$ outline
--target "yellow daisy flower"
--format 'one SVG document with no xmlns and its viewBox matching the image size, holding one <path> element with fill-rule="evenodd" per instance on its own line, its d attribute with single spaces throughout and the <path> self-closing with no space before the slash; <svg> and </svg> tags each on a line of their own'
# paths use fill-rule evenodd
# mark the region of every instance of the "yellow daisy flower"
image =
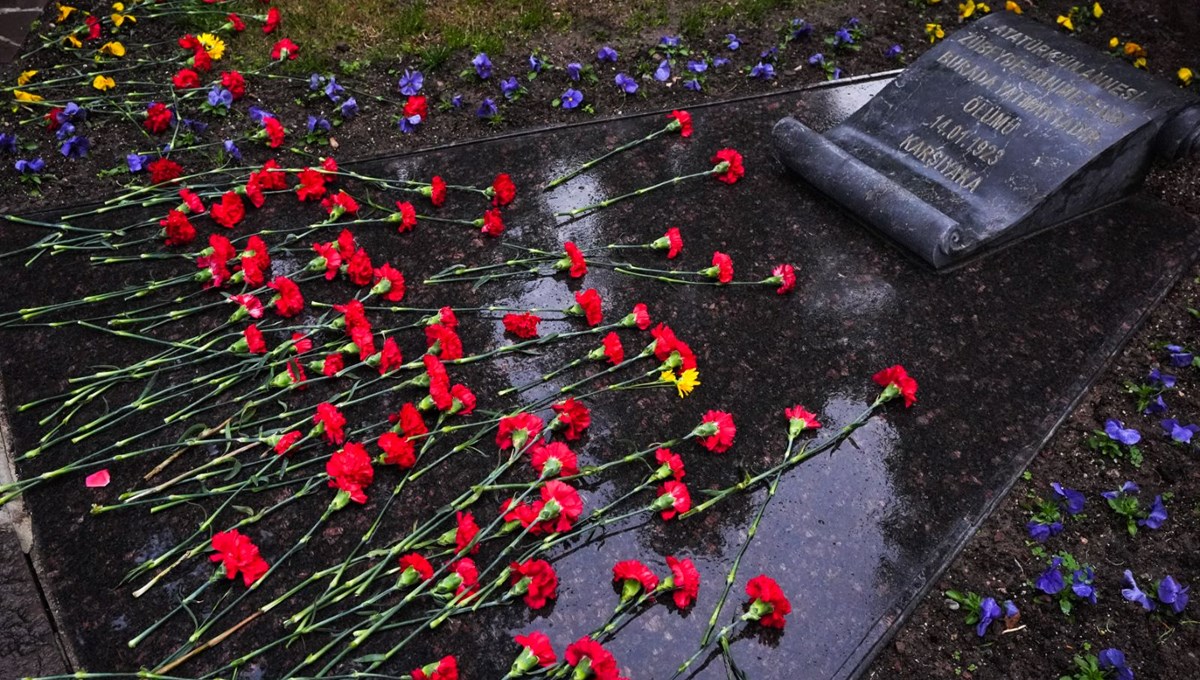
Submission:
<svg viewBox="0 0 1200 680">
<path fill-rule="evenodd" d="M 34 103 L 43 101 L 43 97 L 39 95 L 34 94 L 20 90 L 14 90 L 13 94 L 16 101 L 23 102 Z"/>
<path fill-rule="evenodd" d="M 1177 73 L 1177 77 L 1184 86 L 1190 85 L 1194 75 L 1191 69 L 1182 66 Z"/>
<path fill-rule="evenodd" d="M 116 85 L 115 81 L 110 77 L 101 75 L 97 75 L 92 82 L 92 86 L 99 91 L 106 91 L 115 87 Z"/>
<path fill-rule="evenodd" d="M 226 45 L 220 38 L 213 34 L 209 33 L 202 33 L 197 38 L 204 47 L 209 56 L 215 61 L 221 59 L 225 51 Z"/>
<path fill-rule="evenodd" d="M 663 371 L 660 376 L 660 380 L 666 383 L 670 383 L 675 385 L 680 398 L 684 398 L 693 391 L 695 387 L 701 384 L 698 378 L 698 369 L 686 369 L 680 376 L 676 376 L 674 372 L 670 370 Z"/>
<path fill-rule="evenodd" d="M 23 86 L 30 82 L 33 78 L 38 72 L 37 70 L 28 70 L 20 73 L 17 80 L 17 86 Z"/>
<path fill-rule="evenodd" d="M 111 41 L 106 43 L 99 48 L 100 53 L 116 57 L 123 57 L 126 53 L 126 48 L 118 41 Z"/>
<path fill-rule="evenodd" d="M 1023 13 L 1021 6 L 1013 0 L 1007 0 L 1005 7 L 1006 11 L 1012 12 L 1018 14 L 1018 15 Z"/>
</svg>

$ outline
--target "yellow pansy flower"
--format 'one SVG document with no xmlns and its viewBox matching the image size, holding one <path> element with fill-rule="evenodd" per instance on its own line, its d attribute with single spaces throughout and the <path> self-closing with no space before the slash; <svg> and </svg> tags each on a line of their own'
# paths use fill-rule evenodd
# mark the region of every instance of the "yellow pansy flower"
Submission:
<svg viewBox="0 0 1200 680">
<path fill-rule="evenodd" d="M 220 38 L 213 34 L 209 33 L 202 33 L 197 38 L 204 47 L 211 59 L 216 60 L 220 60 L 224 53 L 226 46 L 224 42 Z"/>
<path fill-rule="evenodd" d="M 82 47 L 82 42 L 77 38 L 73 35 L 68 35 L 64 37 L 64 43 L 68 45 L 73 48 L 77 49 Z"/>
<path fill-rule="evenodd" d="M 1119 38 L 1114 36 L 1110 39 L 1109 44 L 1109 48 L 1115 49 L 1120 46 L 1120 42 Z"/>
<path fill-rule="evenodd" d="M 39 95 L 34 94 L 20 90 L 14 90 L 13 94 L 16 101 L 23 102 L 34 103 L 43 101 L 43 97 Z"/>
<path fill-rule="evenodd" d="M 30 82 L 32 79 L 38 72 L 37 70 L 28 70 L 20 73 L 17 80 L 17 86 L 23 86 Z"/>
<path fill-rule="evenodd" d="M 976 13 L 976 6 L 974 0 L 968 0 L 964 3 L 960 3 L 958 7 L 960 19 L 967 19 Z"/>
<path fill-rule="evenodd" d="M 1130 41 L 1125 43 L 1124 48 L 1124 52 L 1127 56 L 1138 57 L 1144 57 L 1146 53 L 1143 47 L 1134 42 Z"/>
<path fill-rule="evenodd" d="M 1145 69 L 1147 65 L 1147 59 L 1144 57 L 1139 57 L 1133 61 L 1133 65 L 1137 68 Z"/>
<path fill-rule="evenodd" d="M 1177 73 L 1177 77 L 1184 86 L 1190 85 L 1194 75 L 1191 69 L 1182 66 Z"/>
<path fill-rule="evenodd" d="M 106 91 L 115 87 L 116 85 L 115 81 L 110 77 L 101 75 L 97 75 L 92 82 L 92 86 L 99 91 Z"/>
<path fill-rule="evenodd" d="M 126 53 L 126 48 L 118 41 L 110 41 L 101 46 L 99 50 L 101 53 L 116 57 L 123 57 Z"/>
<path fill-rule="evenodd" d="M 76 8 L 71 6 L 67 6 L 59 4 L 57 7 L 58 11 L 58 15 L 56 23 L 63 23 L 70 15 L 76 11 Z"/>
<path fill-rule="evenodd" d="M 111 5 L 114 12 L 111 16 L 111 18 L 115 26 L 120 27 L 126 20 L 132 23 L 136 23 L 136 18 L 130 15 L 122 14 L 125 8 L 123 3 L 118 2 Z"/>
<path fill-rule="evenodd" d="M 925 31 L 930 40 L 931 44 L 945 37 L 945 32 L 941 25 L 937 23 L 927 23 L 925 27 Z"/>
<path fill-rule="evenodd" d="M 1070 17 L 1068 16 L 1059 15 L 1056 20 L 1057 24 L 1069 31 L 1073 31 L 1074 29 L 1073 23 Z"/>
<path fill-rule="evenodd" d="M 1007 0 L 1005 7 L 1006 11 L 1012 12 L 1018 14 L 1018 15 L 1023 13 L 1021 6 L 1013 0 Z"/>
<path fill-rule="evenodd" d="M 1092 13 L 1095 19 L 1100 19 L 1103 15 L 1103 10 L 1099 2 L 1094 2 L 1092 9 Z"/>
</svg>

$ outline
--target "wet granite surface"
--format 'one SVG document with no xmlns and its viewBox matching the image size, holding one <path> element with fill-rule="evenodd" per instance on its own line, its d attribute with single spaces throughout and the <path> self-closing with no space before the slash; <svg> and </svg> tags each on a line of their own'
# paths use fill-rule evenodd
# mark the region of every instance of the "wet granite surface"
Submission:
<svg viewBox="0 0 1200 680">
<path fill-rule="evenodd" d="M 788 473 L 744 560 L 735 601 L 748 577 L 766 572 L 778 580 L 796 608 L 783 634 L 743 633 L 732 646 L 739 665 L 755 678 L 854 676 L 958 549 L 1116 350 L 1189 262 L 1198 242 L 1197 222 L 1139 195 L 942 276 L 905 257 L 795 180 L 772 156 L 770 130 L 776 120 L 790 114 L 819 129 L 840 119 L 877 84 L 849 91 L 781 95 L 695 109 L 696 133 L 691 139 L 665 138 L 603 165 L 548 195 L 533 188 L 600 150 L 658 128 L 662 120 L 645 116 L 515 136 L 360 164 L 359 171 L 421 178 L 440 173 L 453 183 L 485 185 L 498 170 L 510 172 L 521 191 L 506 215 L 508 241 L 551 249 L 570 238 L 586 249 L 613 242 L 646 243 L 678 225 L 687 245 L 674 267 L 705 268 L 714 249 L 731 254 L 740 281 L 763 278 L 778 261 L 797 265 L 797 291 L 786 297 L 760 287 L 673 287 L 594 268 L 581 283 L 557 277 L 491 283 L 473 292 L 467 285 L 420 286 L 421 279 L 451 263 L 489 264 L 512 253 L 457 226 L 424 223 L 406 237 L 380 226 L 356 229 L 368 249 L 404 269 L 411 288 L 405 303 L 564 308 L 581 286 L 599 289 L 611 320 L 640 300 L 697 350 L 703 385 L 686 401 L 660 390 L 608 394 L 593 401 L 593 430 L 573 449 L 593 463 L 688 431 L 710 407 L 732 411 L 740 430 L 733 450 L 718 458 L 690 444 L 681 446 L 693 490 L 736 482 L 740 469 L 758 470 L 781 454 L 785 441 L 784 407 L 803 402 L 830 427 L 852 419 L 878 392 L 869 375 L 885 366 L 902 362 L 920 383 L 919 403 L 908 411 L 894 404 L 839 449 Z M 662 555 L 691 556 L 703 578 L 698 603 L 685 613 L 665 604 L 648 608 L 607 645 L 632 679 L 666 678 L 694 648 L 763 492 L 759 490 L 685 522 L 636 522 L 554 556 L 561 592 L 554 606 L 533 614 L 521 605 L 454 619 L 420 641 L 393 670 L 398 674 L 448 652 L 458 653 L 465 678 L 501 677 L 516 654 L 510 635 L 536 629 L 547 631 L 558 650 L 603 622 L 618 600 L 609 581 L 613 562 L 639 557 L 663 573 Z M 113 468 L 113 485 L 103 490 L 84 490 L 81 475 L 56 480 L 28 494 L 49 594 L 60 603 L 58 622 L 82 668 L 131 671 L 164 658 L 192 628 L 177 618 L 156 638 L 131 651 L 124 643 L 204 580 L 211 569 L 203 558 L 189 562 L 160 589 L 134 601 L 123 572 L 194 532 L 202 504 L 152 516 L 137 510 L 89 516 L 92 502 L 110 502 L 153 464 L 138 460 Z M 55 392 L 85 367 L 147 355 L 145 346 L 76 328 L 0 331 L 4 386 L 13 405 Z M 67 255 L 43 259 L 11 279 L 1 310 L 103 290 L 193 266 L 187 262 L 96 270 Z M 598 343 L 589 340 L 451 371 L 479 394 L 481 408 L 502 408 L 494 393 L 578 357 Z M 551 214 L 707 166 L 711 153 L 728 145 L 744 153 L 748 175 L 735 186 L 696 180 L 567 223 Z M 373 518 L 396 475 L 382 470 L 366 510 L 339 513 L 288 568 L 290 579 L 339 561 Z M 408 492 L 383 531 L 395 537 L 455 487 L 491 468 L 494 453 L 485 453 Z M 320 497 L 252 531 L 268 560 L 285 552 L 318 516 L 328 497 Z M 279 635 L 280 621 L 266 617 L 178 672 L 193 677 Z M 306 224 L 316 218 L 289 200 L 268 202 L 238 233 L 270 224 Z M 469 352 L 506 344 L 499 320 L 465 316 L 460 327 Z M 316 637 L 254 663 L 246 677 L 277 678 L 323 640 Z M 643 473 L 630 471 L 582 488 L 589 509 L 629 487 Z M 40 433 L 35 412 L 12 413 L 17 452 L 28 449 Z M 23 476 L 48 470 L 68 459 L 60 449 L 19 465 Z M 309 299 L 341 302 L 352 289 L 319 284 L 304 287 Z M 454 195 L 446 213 L 473 219 L 484 206 Z M 35 231 L 9 228 L 0 232 L 0 251 L 31 240 Z M 149 414 L 123 423 L 113 440 L 158 424 Z M 375 421 L 398 400 L 350 415 L 352 423 Z M 399 336 L 406 357 L 415 357 L 425 346 L 419 334 Z M 182 336 L 226 317 L 223 309 L 179 329 Z M 697 677 L 720 678 L 725 672 L 719 658 L 703 665 Z M 628 258 L 646 267 L 665 267 L 666 260 L 646 253 Z M 578 321 L 546 321 L 542 331 L 579 329 Z M 260 605 L 280 590 L 265 588 L 248 601 Z M 157 433 L 149 441 L 174 441 L 181 428 Z M 626 348 L 639 346 L 644 336 L 629 336 Z M 495 498 L 476 509 L 485 517 Z"/>
</svg>

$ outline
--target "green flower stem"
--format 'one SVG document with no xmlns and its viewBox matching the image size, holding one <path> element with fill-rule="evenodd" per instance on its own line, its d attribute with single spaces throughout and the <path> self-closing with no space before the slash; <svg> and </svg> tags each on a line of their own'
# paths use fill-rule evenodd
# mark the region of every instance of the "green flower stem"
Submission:
<svg viewBox="0 0 1200 680">
<path fill-rule="evenodd" d="M 647 194 L 657 189 L 676 184 L 689 179 L 706 177 L 717 174 L 725 170 L 710 169 L 702 172 L 680 176 L 621 195 L 596 203 L 572 210 L 556 212 L 556 216 L 576 217 L 585 213 L 605 208 L 624 200 Z"/>
<path fill-rule="evenodd" d="M 544 187 L 543 191 L 548 191 L 586 171 L 605 160 L 617 154 L 654 139 L 674 129 L 669 125 L 646 136 L 624 144 L 594 159 L 587 161 L 573 171 L 552 180 Z"/>
<path fill-rule="evenodd" d="M 184 610 L 192 603 L 211 585 L 217 581 L 224 572 L 224 568 L 219 568 L 212 573 L 208 579 L 187 596 L 174 608 L 165 615 L 126 643 L 129 648 L 135 648 L 148 636 L 172 618 L 176 614 Z"/>
<path fill-rule="evenodd" d="M 684 674 L 691 665 L 708 649 L 709 645 L 706 644 L 697 649 L 693 655 L 683 662 L 669 680 L 674 680 Z M 724 627 L 720 630 L 717 636 L 719 640 L 727 640 L 728 636 L 743 620 L 739 619 Z"/>
</svg>

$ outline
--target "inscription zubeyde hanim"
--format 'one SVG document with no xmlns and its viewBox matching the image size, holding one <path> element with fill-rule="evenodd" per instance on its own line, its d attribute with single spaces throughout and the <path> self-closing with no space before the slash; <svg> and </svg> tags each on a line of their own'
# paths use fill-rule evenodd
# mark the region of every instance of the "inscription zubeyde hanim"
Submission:
<svg viewBox="0 0 1200 680">
<path fill-rule="evenodd" d="M 958 31 L 919 59 L 870 103 L 824 136 L 789 118 L 776 127 L 777 144 L 784 162 L 860 217 L 913 250 L 936 267 L 949 265 L 990 243 L 1000 243 L 1068 219 L 1089 208 L 1115 200 L 1140 180 L 1152 155 L 1152 143 L 1169 121 L 1177 122 L 1165 133 L 1179 138 L 1166 145 L 1181 154 L 1200 144 L 1200 109 L 1195 99 L 1044 25 L 999 12 Z M 1108 166 L 1104 177 L 1088 170 Z"/>
</svg>

